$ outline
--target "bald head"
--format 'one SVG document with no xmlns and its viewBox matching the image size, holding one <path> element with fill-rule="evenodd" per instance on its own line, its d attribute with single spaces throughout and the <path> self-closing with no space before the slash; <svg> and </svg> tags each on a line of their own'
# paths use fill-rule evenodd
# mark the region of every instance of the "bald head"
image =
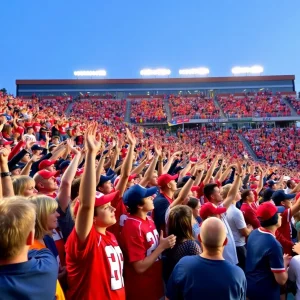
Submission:
<svg viewBox="0 0 300 300">
<path fill-rule="evenodd" d="M 200 235 L 203 246 L 212 249 L 222 247 L 226 238 L 226 230 L 224 225 L 222 221 L 219 219 L 215 217 L 211 217 L 207 219 L 202 223 Z"/>
</svg>

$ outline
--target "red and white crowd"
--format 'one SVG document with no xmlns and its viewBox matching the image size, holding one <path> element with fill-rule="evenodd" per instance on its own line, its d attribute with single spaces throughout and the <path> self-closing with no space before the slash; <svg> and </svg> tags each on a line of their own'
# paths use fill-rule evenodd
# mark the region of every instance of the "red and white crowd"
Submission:
<svg viewBox="0 0 300 300">
<path fill-rule="evenodd" d="M 157 128 L 144 128 L 123 123 L 126 101 L 107 99 L 94 99 L 74 100 L 70 98 L 54 99 L 23 99 L 1 94 L 0 99 L 0 245 L 0 299 L 84 299 L 103 300 L 216 299 L 284 299 L 291 293 L 300 300 L 300 210 L 299 133 L 295 128 L 281 129 L 262 129 L 243 133 L 259 157 L 267 159 L 270 163 L 253 161 L 235 131 L 201 127 L 174 132 Z M 178 113 L 194 112 L 204 114 L 207 107 L 209 114 L 217 113 L 212 100 L 194 99 L 189 109 L 180 112 L 175 97 L 170 100 Z M 142 101 L 132 105 L 133 110 L 139 114 L 145 109 L 152 109 Z M 163 114 L 162 99 L 153 102 Z M 147 115 L 139 116 L 147 119 Z"/>
</svg>

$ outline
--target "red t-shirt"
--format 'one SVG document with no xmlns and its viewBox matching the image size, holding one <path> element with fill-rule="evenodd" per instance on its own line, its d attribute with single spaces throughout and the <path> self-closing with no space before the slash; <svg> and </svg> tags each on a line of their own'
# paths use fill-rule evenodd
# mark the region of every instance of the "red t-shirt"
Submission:
<svg viewBox="0 0 300 300">
<path fill-rule="evenodd" d="M 247 203 L 243 203 L 241 207 L 241 211 L 243 212 L 246 224 L 248 225 L 248 224 L 252 225 L 253 229 L 256 229 L 260 227 L 260 223 L 256 215 L 256 212 L 254 208 Z"/>
<path fill-rule="evenodd" d="M 68 274 L 68 285 L 69 289 L 67 293 L 67 299 L 102 300 L 106 299 L 115 300 L 125 300 L 125 292 L 123 276 L 123 254 L 113 234 L 106 232 L 106 235 L 98 233 L 93 226 L 85 242 L 81 242 L 78 238 L 75 227 L 68 238 L 66 245 L 66 266 Z"/>
<path fill-rule="evenodd" d="M 283 248 L 284 254 L 288 254 L 290 255 L 292 254 L 292 250 L 294 243 L 293 243 L 291 238 L 292 234 L 291 227 L 290 223 L 292 218 L 290 209 L 286 209 L 281 215 L 282 219 L 282 223 L 280 227 L 277 230 L 275 234 L 276 235 L 276 239 L 280 242 Z"/>
<path fill-rule="evenodd" d="M 162 264 L 159 257 L 156 262 L 143 273 L 139 275 L 134 269 L 132 263 L 143 260 L 153 252 L 157 247 L 159 243 L 159 235 L 154 224 L 153 220 L 149 217 L 145 220 L 137 217 L 129 215 L 124 225 L 121 235 L 121 245 L 124 255 L 125 264 L 124 267 L 124 276 L 126 292 L 126 299 L 131 300 L 141 299 L 146 300 L 159 299 L 164 296 L 164 292 L 162 274 Z"/>
</svg>

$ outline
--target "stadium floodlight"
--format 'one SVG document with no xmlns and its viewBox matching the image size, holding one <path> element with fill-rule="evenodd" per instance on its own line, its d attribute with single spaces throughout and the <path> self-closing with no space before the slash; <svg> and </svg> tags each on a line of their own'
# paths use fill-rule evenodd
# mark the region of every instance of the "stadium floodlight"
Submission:
<svg viewBox="0 0 300 300">
<path fill-rule="evenodd" d="M 74 76 L 81 77 L 85 76 L 88 77 L 96 77 L 105 76 L 107 75 L 106 70 L 99 70 L 89 71 L 84 70 L 80 71 L 74 71 Z"/>
<path fill-rule="evenodd" d="M 180 75 L 208 75 L 210 71 L 209 70 L 209 69 L 204 67 L 200 67 L 198 68 L 184 69 L 180 69 L 179 72 Z"/>
<path fill-rule="evenodd" d="M 171 74 L 171 70 L 169 69 L 159 68 L 157 69 L 143 69 L 140 71 L 140 75 L 143 76 L 167 76 Z"/>
<path fill-rule="evenodd" d="M 242 67 L 236 66 L 238 67 L 233 67 L 231 71 L 232 71 L 233 75 L 244 74 L 259 74 L 263 72 L 264 71 L 263 67 L 258 65 L 255 65 L 251 67 Z"/>
</svg>

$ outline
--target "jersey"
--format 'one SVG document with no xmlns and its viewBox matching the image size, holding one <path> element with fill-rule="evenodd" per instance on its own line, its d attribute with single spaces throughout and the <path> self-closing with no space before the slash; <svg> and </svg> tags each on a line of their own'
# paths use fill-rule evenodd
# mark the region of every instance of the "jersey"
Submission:
<svg viewBox="0 0 300 300">
<path fill-rule="evenodd" d="M 287 254 L 292 255 L 292 249 L 294 245 L 292 241 L 292 237 L 291 220 L 292 216 L 291 215 L 291 211 L 290 209 L 286 209 L 281 215 L 282 219 L 282 223 L 280 227 L 277 230 L 275 236 L 276 234 L 276 239 L 279 241 L 283 248 L 284 253 Z"/>
<path fill-rule="evenodd" d="M 243 212 L 246 224 L 248 225 L 249 224 L 255 229 L 257 229 L 260 225 L 260 223 L 256 215 L 256 212 L 253 206 L 248 204 L 249 203 L 243 203 L 241 207 L 241 211 Z"/>
<path fill-rule="evenodd" d="M 125 292 L 123 276 L 123 254 L 113 234 L 106 232 L 106 235 L 98 233 L 93 226 L 88 236 L 84 242 L 80 241 L 74 228 L 67 241 L 66 246 L 66 266 L 68 274 L 68 283 L 69 289 L 66 295 L 68 299 L 102 300 L 106 299 L 115 300 L 125 300 Z"/>
<path fill-rule="evenodd" d="M 127 214 L 127 210 L 122 198 L 123 197 L 118 198 L 118 199 L 111 202 L 111 206 L 115 208 L 116 209 L 115 213 L 115 217 L 117 222 L 113 225 L 108 228 L 108 231 L 114 234 L 114 235 L 117 239 L 119 241 L 121 230 L 122 232 L 122 223 L 121 216 L 125 215 Z"/>
<path fill-rule="evenodd" d="M 247 242 L 246 274 L 247 284 L 247 298 L 261 300 L 269 299 L 280 299 L 280 286 L 276 281 L 273 273 L 285 272 L 282 247 L 271 232 L 261 227 L 253 231 L 250 235 Z"/>
<path fill-rule="evenodd" d="M 148 217 L 144 220 L 135 216 L 129 215 L 124 225 L 121 235 L 121 245 L 124 255 L 125 262 L 124 271 L 124 276 L 126 292 L 126 298 L 129 300 L 143 299 L 144 300 L 161 299 L 164 295 L 162 275 L 162 265 L 160 257 L 157 259 L 152 266 L 147 269 L 144 273 L 138 274 L 134 269 L 132 263 L 143 260 L 153 252 L 157 247 L 159 243 L 159 234 L 152 219 Z"/>
</svg>

